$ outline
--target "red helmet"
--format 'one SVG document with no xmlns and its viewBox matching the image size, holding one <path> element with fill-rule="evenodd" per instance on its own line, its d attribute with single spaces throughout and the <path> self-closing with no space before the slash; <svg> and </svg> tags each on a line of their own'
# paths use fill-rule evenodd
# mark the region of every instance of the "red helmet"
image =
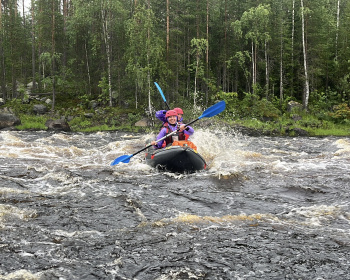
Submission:
<svg viewBox="0 0 350 280">
<path fill-rule="evenodd" d="M 166 118 L 168 118 L 170 116 L 177 116 L 178 113 L 174 110 L 168 110 L 166 113 Z"/>
<path fill-rule="evenodd" d="M 174 108 L 173 110 L 177 112 L 177 114 L 182 114 L 183 116 L 183 110 L 180 108 Z"/>
</svg>

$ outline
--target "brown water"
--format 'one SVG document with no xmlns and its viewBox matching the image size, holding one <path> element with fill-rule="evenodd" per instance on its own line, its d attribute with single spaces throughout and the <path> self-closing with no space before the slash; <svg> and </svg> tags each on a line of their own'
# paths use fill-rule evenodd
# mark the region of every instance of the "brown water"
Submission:
<svg viewBox="0 0 350 280">
<path fill-rule="evenodd" d="M 276 138 L 264 137 L 254 138 L 237 135 L 232 131 L 196 129 L 193 141 L 208 164 L 208 170 L 189 175 L 160 172 L 144 164 L 141 153 L 132 158 L 129 164 L 121 163 L 113 167 L 108 165 L 118 156 L 132 154 L 142 148 L 151 135 L 129 135 L 123 132 L 84 134 L 73 134 L 38 132 L 0 132 L 0 279 L 316 279 L 350 279 L 350 213 L 349 209 L 350 163 L 350 138 Z"/>
</svg>

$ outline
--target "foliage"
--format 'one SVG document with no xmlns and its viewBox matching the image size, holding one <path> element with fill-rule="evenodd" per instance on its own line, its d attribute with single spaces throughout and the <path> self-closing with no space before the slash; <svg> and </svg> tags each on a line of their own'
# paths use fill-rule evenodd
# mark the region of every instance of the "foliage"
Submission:
<svg viewBox="0 0 350 280">
<path fill-rule="evenodd" d="M 259 98 L 258 94 L 245 93 L 244 97 L 241 101 L 236 104 L 236 113 L 239 117 L 244 118 L 250 117 L 254 118 L 267 119 L 275 119 L 282 114 L 281 113 L 280 110 L 275 107 L 272 102 L 271 102 L 265 98 Z"/>
<path fill-rule="evenodd" d="M 108 94 L 109 92 L 109 86 L 108 81 L 106 77 L 102 77 L 102 79 L 97 86 L 101 88 L 101 92 L 98 96 L 97 101 L 102 104 L 105 105 L 107 105 L 109 98 Z"/>
<path fill-rule="evenodd" d="M 107 0 L 35 0 L 31 11 L 25 12 L 25 17 L 18 12 L 17 1 L 2 1 L 1 10 L 0 63 L 0 96 L 9 104 L 14 100 L 17 112 L 30 112 L 35 100 L 29 105 L 18 104 L 17 99 L 27 95 L 28 90 L 39 93 L 58 93 L 53 114 L 83 116 L 83 110 L 89 110 L 90 101 L 95 100 L 102 105 L 116 105 L 118 110 L 128 105 L 135 109 L 136 114 L 164 105 L 152 82 L 157 81 L 164 90 L 169 105 L 186 107 L 194 115 L 203 108 L 220 99 L 228 101 L 225 117 L 236 120 L 249 118 L 276 121 L 286 112 L 288 101 L 292 100 L 301 103 L 305 85 L 302 45 L 301 2 L 284 0 L 212 1 L 137 1 Z M 348 121 L 347 107 L 335 108 L 340 104 L 350 104 L 350 40 L 350 1 L 342 1 L 339 6 L 326 0 L 304 1 L 304 14 L 308 18 L 305 26 L 307 62 L 311 89 L 308 114 L 326 122 L 344 123 Z M 108 115 L 103 119 L 94 116 L 90 123 L 104 122 L 111 127 L 117 127 L 120 120 L 116 117 Z M 22 86 L 30 82 L 35 82 L 32 90 Z M 90 121 L 82 120 L 81 129 L 85 129 Z"/>
<path fill-rule="evenodd" d="M 20 114 L 19 116 L 21 120 L 21 124 L 15 127 L 20 130 L 28 130 L 26 129 L 35 130 L 46 130 L 47 128 L 45 125 L 46 122 L 48 118 L 44 116 L 36 116 L 24 114 Z"/>
<path fill-rule="evenodd" d="M 138 5 L 133 17 L 126 22 L 126 29 L 129 40 L 129 44 L 126 52 L 125 53 L 125 58 L 127 62 L 126 69 L 125 69 L 136 86 L 135 91 L 137 92 L 141 90 L 140 99 L 136 93 L 134 101 L 136 110 L 138 107 L 139 99 L 144 105 L 150 102 L 150 93 L 149 89 L 151 82 L 156 73 L 160 63 L 162 52 L 161 44 L 162 44 L 161 40 L 157 35 L 155 28 L 155 16 L 153 11 L 143 5 Z M 148 98 L 146 98 L 146 93 L 148 93 Z"/>
<path fill-rule="evenodd" d="M 126 101 L 136 108 L 146 108 L 159 103 L 154 94 L 153 81 L 159 81 L 164 89 L 169 103 L 182 103 L 184 99 L 192 97 L 192 105 L 202 100 L 207 104 L 220 90 L 237 93 L 240 98 L 260 88 L 259 96 L 265 96 L 269 100 L 277 100 L 283 105 L 285 100 L 289 99 L 301 102 L 304 84 L 301 46 L 300 2 L 296 1 L 293 7 L 291 1 L 280 0 L 248 1 L 223 1 L 211 2 L 207 9 L 206 1 L 154 1 L 151 6 L 148 1 L 72 0 L 62 2 L 55 0 L 35 0 L 32 14 L 27 12 L 25 18 L 17 13 L 16 1 L 5 1 L 2 7 L 1 57 L 6 58 L 1 65 L 1 91 L 6 99 L 16 98 L 24 93 L 22 89 L 16 88 L 16 80 L 26 84 L 29 79 L 36 79 L 36 92 L 51 91 L 54 76 L 58 91 L 69 94 L 72 98 L 98 99 L 103 103 L 112 101 L 120 106 Z M 315 111 L 341 103 L 350 101 L 349 80 L 350 72 L 349 29 L 350 2 L 344 2 L 339 6 L 330 4 L 325 0 L 317 0 L 316 4 L 305 2 L 304 12 L 310 17 L 306 26 L 308 62 L 310 77 L 310 108 Z"/>
<path fill-rule="evenodd" d="M 229 111 L 235 111 L 237 106 L 236 106 L 238 102 L 238 94 L 234 92 L 226 92 L 220 91 L 212 98 L 214 102 L 215 101 L 224 100 L 226 104 L 226 110 Z"/>
<path fill-rule="evenodd" d="M 346 120 L 350 120 L 350 110 L 349 106 L 345 103 L 344 103 L 334 106 L 334 112 L 329 114 L 331 115 L 330 116 L 338 122 L 345 122 Z"/>
</svg>

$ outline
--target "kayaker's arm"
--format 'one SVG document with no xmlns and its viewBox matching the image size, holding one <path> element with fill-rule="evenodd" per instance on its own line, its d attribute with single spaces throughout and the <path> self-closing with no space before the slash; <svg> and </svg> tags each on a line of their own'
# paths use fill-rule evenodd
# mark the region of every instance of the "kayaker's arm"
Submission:
<svg viewBox="0 0 350 280">
<path fill-rule="evenodd" d="M 165 110 L 159 110 L 161 111 L 157 111 L 155 114 L 156 118 L 163 122 L 163 123 L 167 121 L 165 115 L 167 111 Z"/>
<path fill-rule="evenodd" d="M 159 149 L 160 148 L 162 147 L 163 142 L 166 137 L 167 132 L 166 128 L 162 128 L 159 133 L 156 140 L 151 142 L 151 145 L 154 146 Z"/>
<path fill-rule="evenodd" d="M 194 129 L 190 126 L 186 126 L 185 124 L 181 124 L 179 130 L 180 131 L 184 131 L 185 134 L 192 135 L 194 133 Z"/>
</svg>

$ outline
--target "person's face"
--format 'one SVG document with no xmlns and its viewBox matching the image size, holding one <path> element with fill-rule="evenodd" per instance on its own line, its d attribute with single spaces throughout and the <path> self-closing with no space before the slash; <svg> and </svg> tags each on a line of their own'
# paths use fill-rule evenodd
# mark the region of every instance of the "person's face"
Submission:
<svg viewBox="0 0 350 280">
<path fill-rule="evenodd" d="M 183 115 L 182 114 L 178 114 L 178 119 L 180 120 L 181 119 Z"/>
<path fill-rule="evenodd" d="M 168 122 L 171 124 L 175 124 L 177 120 L 177 117 L 175 116 L 169 116 L 168 118 Z"/>
</svg>

